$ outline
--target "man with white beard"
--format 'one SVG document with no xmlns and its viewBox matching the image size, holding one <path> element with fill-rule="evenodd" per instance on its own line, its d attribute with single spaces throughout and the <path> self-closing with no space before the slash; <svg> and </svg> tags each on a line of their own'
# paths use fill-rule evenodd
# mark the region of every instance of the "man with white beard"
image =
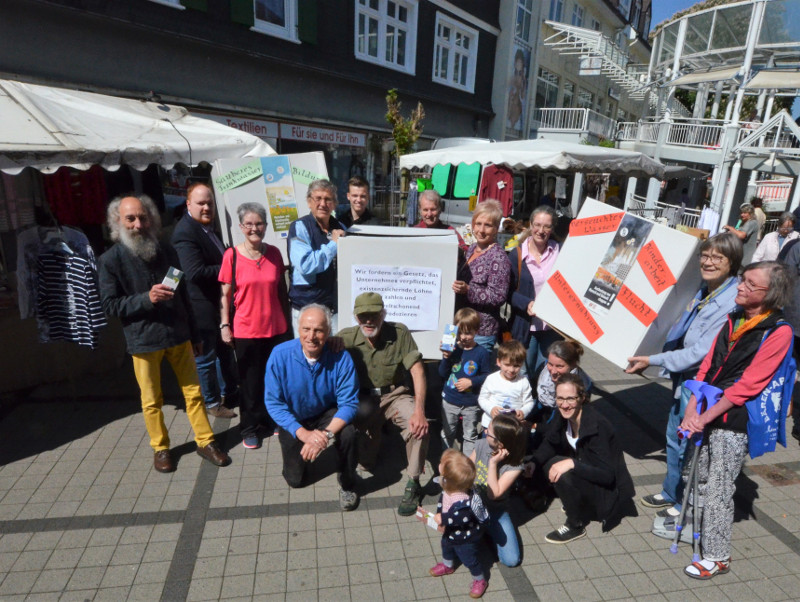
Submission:
<svg viewBox="0 0 800 602">
<path fill-rule="evenodd" d="M 218 466 L 230 464 L 229 456 L 217 446 L 207 417 L 193 355 L 201 351 L 192 321 L 191 308 L 184 284 L 179 284 L 175 291 L 162 283 L 170 267 L 179 268 L 177 255 L 172 248 L 159 242 L 160 219 L 153 201 L 145 195 L 118 198 L 109 203 L 107 221 L 111 236 L 117 243 L 99 258 L 100 293 L 105 314 L 119 317 L 122 323 L 128 351 L 132 356 L 135 375 L 140 388 L 143 414 L 154 452 L 154 469 L 160 472 L 174 472 L 175 465 L 169 451 L 170 442 L 162 411 L 163 397 L 160 376 L 161 361 L 165 357 L 173 368 L 185 399 L 187 415 L 195 435 L 198 455 Z"/>
</svg>

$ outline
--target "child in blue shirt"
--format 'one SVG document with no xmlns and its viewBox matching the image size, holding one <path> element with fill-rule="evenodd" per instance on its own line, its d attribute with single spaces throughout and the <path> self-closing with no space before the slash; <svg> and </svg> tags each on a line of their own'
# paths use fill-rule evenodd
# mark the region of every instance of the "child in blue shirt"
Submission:
<svg viewBox="0 0 800 602">
<path fill-rule="evenodd" d="M 489 352 L 475 343 L 475 338 L 480 322 L 480 317 L 474 309 L 464 308 L 455 313 L 454 322 L 458 329 L 458 339 L 456 349 L 451 352 L 443 350 L 439 370 L 440 376 L 446 380 L 442 391 L 443 439 L 446 447 L 451 447 L 456 439 L 457 426 L 460 417 L 463 431 L 462 450 L 466 455 L 471 454 L 478 436 L 478 426 L 481 421 L 482 412 L 478 402 L 478 395 L 482 384 L 492 370 Z"/>
</svg>

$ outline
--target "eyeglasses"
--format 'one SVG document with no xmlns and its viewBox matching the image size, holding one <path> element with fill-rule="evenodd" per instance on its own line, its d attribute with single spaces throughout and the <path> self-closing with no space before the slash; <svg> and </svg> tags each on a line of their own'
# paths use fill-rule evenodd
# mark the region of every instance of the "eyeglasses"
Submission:
<svg viewBox="0 0 800 602">
<path fill-rule="evenodd" d="M 497 441 L 497 437 L 488 432 L 488 431 L 489 430 L 485 431 L 486 437 L 491 439 Z"/>
<path fill-rule="evenodd" d="M 765 291 L 769 290 L 769 287 L 758 286 L 754 284 L 748 280 L 741 280 L 741 284 L 743 284 L 746 289 L 750 292 Z"/>
<path fill-rule="evenodd" d="M 259 230 L 265 227 L 265 222 L 258 222 L 254 223 L 250 222 L 247 222 L 239 225 L 246 230 L 252 230 L 254 229 Z"/>
<path fill-rule="evenodd" d="M 551 223 L 550 225 L 540 224 L 535 223 L 530 226 L 531 230 L 537 230 L 537 229 L 545 231 L 551 231 L 553 230 L 553 226 Z"/>
<path fill-rule="evenodd" d="M 555 399 L 558 404 L 564 406 L 575 406 L 580 398 L 577 396 L 561 397 L 557 396 Z"/>
<path fill-rule="evenodd" d="M 714 265 L 720 265 L 723 261 L 727 259 L 724 255 L 717 255 L 706 253 L 700 253 L 700 263 L 702 264 L 708 262 Z"/>
<path fill-rule="evenodd" d="M 332 197 L 326 196 L 312 196 L 311 199 L 314 203 L 333 203 L 334 199 Z"/>
</svg>

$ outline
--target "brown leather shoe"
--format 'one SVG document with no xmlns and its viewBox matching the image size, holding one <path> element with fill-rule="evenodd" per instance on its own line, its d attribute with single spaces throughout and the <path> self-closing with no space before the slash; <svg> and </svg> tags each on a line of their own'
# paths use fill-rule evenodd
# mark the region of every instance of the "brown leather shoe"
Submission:
<svg viewBox="0 0 800 602">
<path fill-rule="evenodd" d="M 207 415 L 219 418 L 223 418 L 227 419 L 234 418 L 238 415 L 235 412 L 221 404 L 211 408 L 206 408 Z"/>
<path fill-rule="evenodd" d="M 167 449 L 154 452 L 154 469 L 159 472 L 164 473 L 172 472 L 176 469 L 171 457 L 170 451 Z"/>
<path fill-rule="evenodd" d="M 226 466 L 231 463 L 231 459 L 225 452 L 221 450 L 215 442 L 212 442 L 204 447 L 197 447 L 197 454 L 217 466 Z"/>
</svg>

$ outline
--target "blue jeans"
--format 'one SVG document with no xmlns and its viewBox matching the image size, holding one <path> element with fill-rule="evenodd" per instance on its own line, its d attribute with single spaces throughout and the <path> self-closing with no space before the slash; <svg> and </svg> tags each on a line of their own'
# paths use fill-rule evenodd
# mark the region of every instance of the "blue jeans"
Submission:
<svg viewBox="0 0 800 602">
<path fill-rule="evenodd" d="M 475 338 L 475 343 L 480 346 L 486 349 L 490 353 L 492 353 L 496 342 L 496 336 L 476 335 Z"/>
<path fill-rule="evenodd" d="M 530 341 L 527 350 L 525 369 L 529 379 L 532 381 L 540 369 L 545 363 L 547 359 L 547 351 L 550 345 L 554 342 L 563 339 L 558 333 L 551 329 L 532 332 Z"/>
<path fill-rule="evenodd" d="M 237 388 L 233 364 L 233 350 L 222 342 L 218 331 L 201 330 L 200 334 L 203 347 L 203 353 L 194 358 L 206 408 L 217 407 L 220 403 L 220 395 L 232 395 Z"/>
<path fill-rule="evenodd" d="M 510 567 L 514 567 L 519 565 L 521 561 L 520 546 L 516 531 L 510 516 L 506 510 L 494 511 L 490 510 L 489 514 L 488 531 L 491 538 L 497 547 L 498 559 L 504 565 Z"/>
<path fill-rule="evenodd" d="M 682 385 L 680 398 L 676 399 L 670 411 L 666 431 L 666 455 L 667 473 L 663 482 L 661 496 L 680 507 L 684 484 L 681 476 L 687 448 L 687 439 L 678 439 L 677 430 L 682 420 L 691 395 L 690 391 Z"/>
</svg>

